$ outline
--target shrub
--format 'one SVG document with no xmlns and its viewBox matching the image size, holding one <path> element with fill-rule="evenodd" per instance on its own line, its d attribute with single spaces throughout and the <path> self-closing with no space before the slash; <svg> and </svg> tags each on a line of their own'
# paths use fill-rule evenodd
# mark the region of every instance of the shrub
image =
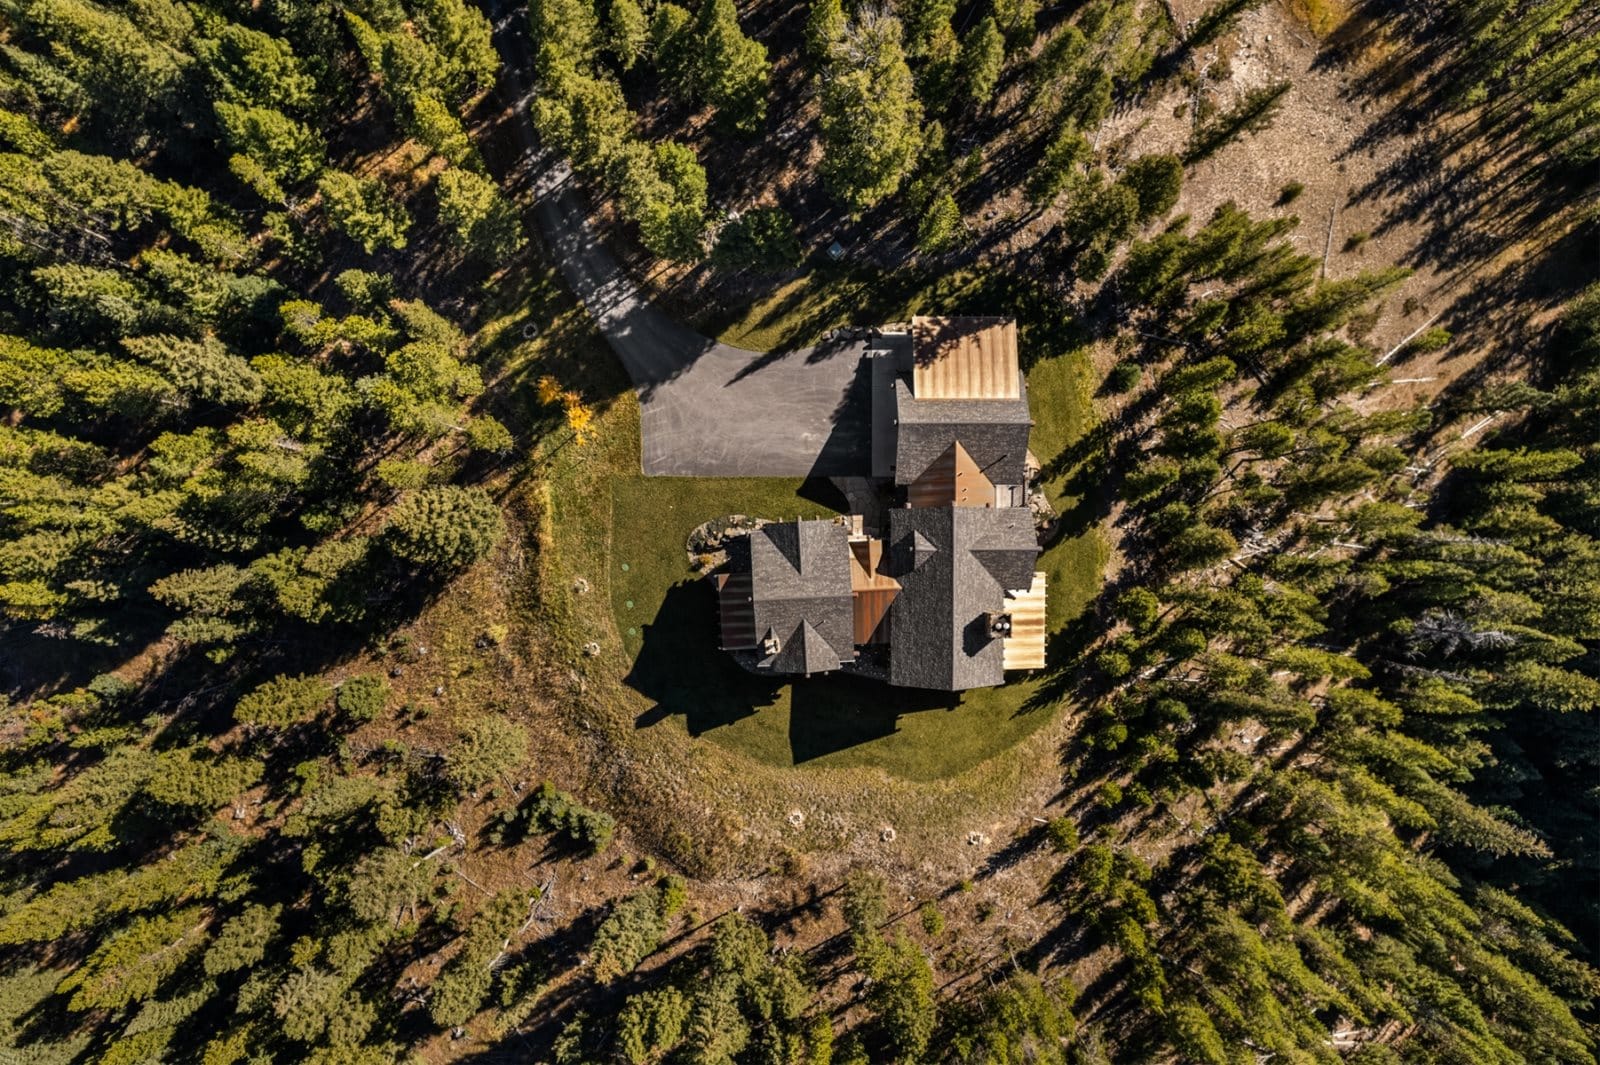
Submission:
<svg viewBox="0 0 1600 1065">
<path fill-rule="evenodd" d="M 1276 205 L 1285 206 L 1291 203 L 1301 196 L 1305 188 L 1304 184 L 1298 181 L 1290 181 L 1281 188 Z"/>
<path fill-rule="evenodd" d="M 1137 363 L 1124 359 L 1113 366 L 1107 378 L 1106 385 L 1108 390 L 1115 394 L 1121 394 L 1129 392 L 1139 384 L 1142 375 L 1142 371 Z"/>
<path fill-rule="evenodd" d="M 235 708 L 234 718 L 241 723 L 274 726 L 282 726 L 309 721 L 324 709 L 333 693 L 331 686 L 323 678 L 302 676 L 293 678 L 281 675 L 257 687 L 240 699 Z"/>
<path fill-rule="evenodd" d="M 386 708 L 390 690 L 385 678 L 374 674 L 364 674 L 349 678 L 339 685 L 335 698 L 336 709 L 355 722 L 369 722 L 381 715 Z"/>
<path fill-rule="evenodd" d="M 1182 183 L 1183 167 L 1177 156 L 1168 154 L 1144 155 L 1132 161 L 1118 180 L 1136 194 L 1139 205 L 1138 217 L 1142 222 L 1167 213 L 1177 202 Z"/>
<path fill-rule="evenodd" d="M 610 984 L 631 972 L 650 954 L 657 949 L 667 930 L 666 918 L 662 911 L 662 892 L 655 887 L 637 893 L 617 903 L 597 931 L 591 947 L 590 963 L 596 980 L 603 985 Z"/>
<path fill-rule="evenodd" d="M 528 737 L 523 727 L 492 713 L 476 720 L 461 730 L 456 743 L 444 754 L 446 776 L 461 791 L 477 791 L 521 763 L 526 752 Z"/>
<path fill-rule="evenodd" d="M 501 537 L 504 527 L 498 507 L 483 489 L 452 486 L 438 486 L 418 490 L 395 507 L 386 529 L 386 539 L 391 551 L 399 558 L 420 565 L 439 568 L 457 568 L 469 565 L 485 555 Z"/>
<path fill-rule="evenodd" d="M 936 903 L 931 900 L 923 903 L 919 909 L 919 915 L 921 926 L 928 935 L 936 937 L 942 935 L 946 928 L 946 922 Z"/>
<path fill-rule="evenodd" d="M 798 266 L 802 257 L 802 251 L 791 216 L 781 208 L 767 207 L 750 210 L 722 228 L 712 254 L 713 265 L 726 269 L 780 270 Z"/>
<path fill-rule="evenodd" d="M 1441 350 L 1449 344 L 1453 336 L 1446 328 L 1434 326 L 1419 334 L 1406 343 L 1403 350 L 1406 355 L 1430 353 Z"/>
<path fill-rule="evenodd" d="M 614 836 L 615 822 L 611 815 L 579 805 L 569 794 L 559 791 L 546 781 L 539 786 L 526 804 L 528 827 L 534 832 L 558 832 L 589 855 L 597 854 L 606 847 Z"/>
<path fill-rule="evenodd" d="M 1128 655 L 1120 650 L 1109 649 L 1100 652 L 1096 657 L 1096 664 L 1107 677 L 1113 680 L 1118 680 L 1126 677 L 1132 672 L 1132 664 Z"/>
<path fill-rule="evenodd" d="M 438 1026 L 448 1027 L 464 1024 L 480 1010 L 493 985 L 496 964 L 504 950 L 504 945 L 524 922 L 527 915 L 527 896 L 521 892 L 509 890 L 496 896 L 476 915 L 463 939 L 462 948 L 443 969 L 433 984 L 429 1005 L 430 1016 Z"/>
<path fill-rule="evenodd" d="M 1069 817 L 1062 816 L 1051 819 L 1046 826 L 1046 834 L 1055 852 L 1069 854 L 1076 850 L 1080 843 L 1079 833 L 1075 824 Z"/>
<path fill-rule="evenodd" d="M 1115 605 L 1115 615 L 1125 621 L 1136 631 L 1147 632 L 1159 616 L 1161 604 L 1157 596 L 1146 588 L 1135 587 L 1120 595 Z"/>
</svg>

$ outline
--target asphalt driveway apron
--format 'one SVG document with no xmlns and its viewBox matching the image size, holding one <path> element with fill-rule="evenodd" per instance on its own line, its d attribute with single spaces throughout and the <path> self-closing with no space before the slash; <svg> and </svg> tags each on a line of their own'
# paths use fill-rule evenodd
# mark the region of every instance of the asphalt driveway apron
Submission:
<svg viewBox="0 0 1600 1065">
<path fill-rule="evenodd" d="M 842 337 L 815 347 L 780 353 L 752 352 L 718 343 L 686 328 L 651 306 L 591 228 L 565 162 L 544 156 L 534 168 L 535 214 L 541 231 L 571 288 L 583 301 L 632 379 L 640 399 L 643 473 L 667 476 L 846 476 L 870 473 L 870 373 L 864 340 Z"/>
</svg>

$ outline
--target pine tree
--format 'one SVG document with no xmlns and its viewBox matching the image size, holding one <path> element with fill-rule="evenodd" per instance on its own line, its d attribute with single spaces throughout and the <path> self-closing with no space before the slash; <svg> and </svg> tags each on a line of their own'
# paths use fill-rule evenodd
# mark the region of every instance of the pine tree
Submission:
<svg viewBox="0 0 1600 1065">
<path fill-rule="evenodd" d="M 489 552 L 503 535 L 503 525 L 498 508 L 482 489 L 440 486 L 422 489 L 404 499 L 391 513 L 384 537 L 386 545 L 400 559 L 421 566 L 440 569 L 454 569 L 472 564 Z"/>
<path fill-rule="evenodd" d="M 463 247 L 484 260 L 496 264 L 514 254 L 526 241 L 515 209 L 491 180 L 459 167 L 451 167 L 440 174 L 437 181 L 440 217 L 452 230 Z"/>
<path fill-rule="evenodd" d="M 822 90 L 821 132 L 824 148 L 821 174 L 835 196 L 854 213 L 866 210 L 894 192 L 913 167 L 920 144 L 921 110 L 902 48 L 900 23 L 890 16 L 867 13 L 851 25 L 836 52 Z"/>
<path fill-rule="evenodd" d="M 329 170 L 322 175 L 317 185 L 325 209 L 332 223 L 370 254 L 380 247 L 399 249 L 404 247 L 411 220 L 403 207 L 391 197 L 379 182 L 362 178 L 337 170 Z"/>
<path fill-rule="evenodd" d="M 986 106 L 992 98 L 1003 66 L 1005 47 L 1004 37 L 993 17 L 984 17 L 962 43 L 959 65 L 961 80 L 972 103 L 980 108 Z"/>
<path fill-rule="evenodd" d="M 640 57 L 645 53 L 649 43 L 649 20 L 636 0 L 612 0 L 607 15 L 608 45 L 624 71 L 630 70 Z"/>
<path fill-rule="evenodd" d="M 695 81 L 705 99 L 716 111 L 720 120 L 737 133 L 748 136 L 758 133 L 765 123 L 770 72 L 765 46 L 745 36 L 739 26 L 733 0 L 702 0 L 694 28 L 700 53 Z"/>
</svg>

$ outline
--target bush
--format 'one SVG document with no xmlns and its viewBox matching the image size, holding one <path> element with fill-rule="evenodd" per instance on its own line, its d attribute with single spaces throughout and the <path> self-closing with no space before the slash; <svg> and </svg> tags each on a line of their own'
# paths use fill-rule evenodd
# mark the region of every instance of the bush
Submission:
<svg viewBox="0 0 1600 1065">
<path fill-rule="evenodd" d="M 1127 360 L 1123 360 L 1114 365 L 1107 377 L 1106 386 L 1109 391 L 1115 394 L 1121 394 L 1129 392 L 1139 384 L 1142 374 L 1141 369 L 1137 363 Z"/>
<path fill-rule="evenodd" d="M 1298 181 L 1290 181 L 1281 188 L 1279 196 L 1276 202 L 1280 206 L 1285 206 L 1293 202 L 1303 193 L 1305 188 L 1304 184 Z"/>
<path fill-rule="evenodd" d="M 1097 790 L 1095 802 L 1103 808 L 1112 808 L 1123 801 L 1123 790 L 1120 785 L 1113 781 L 1108 781 Z"/>
<path fill-rule="evenodd" d="M 918 911 L 921 925 L 926 934 L 935 937 L 942 935 L 946 928 L 946 922 L 936 903 L 930 900 L 922 904 Z"/>
<path fill-rule="evenodd" d="M 492 713 L 475 721 L 460 731 L 457 742 L 444 754 L 446 776 L 461 791 L 475 791 L 487 785 L 522 762 L 525 756 L 528 740 L 526 729 Z"/>
<path fill-rule="evenodd" d="M 1126 725 L 1120 722 L 1116 722 L 1105 727 L 1096 734 L 1095 744 L 1101 748 L 1108 751 L 1115 750 L 1123 745 L 1128 739 L 1129 731 Z"/>
<path fill-rule="evenodd" d="M 1404 354 L 1409 355 L 1431 353 L 1441 350 L 1449 344 L 1453 336 L 1446 328 L 1434 326 L 1419 334 L 1406 343 L 1403 350 Z"/>
<path fill-rule="evenodd" d="M 357 722 L 369 722 L 381 715 L 386 708 L 390 690 L 385 678 L 374 674 L 364 674 L 348 678 L 339 685 L 335 698 L 336 708 L 350 719 Z"/>
<path fill-rule="evenodd" d="M 1080 843 L 1079 831 L 1073 821 L 1065 815 L 1051 819 L 1046 826 L 1046 835 L 1056 853 L 1069 854 L 1076 850 Z"/>
<path fill-rule="evenodd" d="M 451 1027 L 464 1024 L 480 1010 L 492 987 L 495 973 L 495 963 L 502 957 L 505 942 L 514 936 L 527 917 L 527 895 L 509 889 L 496 896 L 476 915 L 463 939 L 461 950 L 447 963 L 433 984 L 429 1005 L 430 1016 L 439 1027 Z"/>
<path fill-rule="evenodd" d="M 1096 663 L 1099 668 L 1109 679 L 1119 680 L 1128 676 L 1132 670 L 1132 664 L 1128 655 L 1121 651 L 1108 649 L 1100 652 L 1096 657 Z"/>
<path fill-rule="evenodd" d="M 779 208 L 768 207 L 750 210 L 722 228 L 712 254 L 712 261 L 715 266 L 726 269 L 782 270 L 797 266 L 802 258 L 802 250 L 796 235 L 793 221 L 787 212 Z"/>
<path fill-rule="evenodd" d="M 289 677 L 281 675 L 257 687 L 240 699 L 235 708 L 234 718 L 241 723 L 274 726 L 281 726 L 309 721 L 320 713 L 326 706 L 333 693 L 331 686 L 320 677 Z"/>
<path fill-rule="evenodd" d="M 1125 621 L 1137 632 L 1147 632 L 1157 619 L 1160 613 L 1161 605 L 1159 598 L 1150 590 L 1140 587 L 1135 587 L 1124 593 L 1117 599 L 1114 610 L 1117 617 Z"/>
<path fill-rule="evenodd" d="M 1142 156 L 1132 161 L 1118 181 L 1135 193 L 1139 203 L 1138 216 L 1140 221 L 1146 221 L 1167 213 L 1177 202 L 1182 183 L 1183 167 L 1177 156 L 1168 154 Z"/>
<path fill-rule="evenodd" d="M 686 882 L 679 876 L 664 876 L 658 885 L 660 892 L 660 908 L 664 917 L 669 918 L 681 911 L 688 899 Z"/>
<path fill-rule="evenodd" d="M 1170 548 L 1173 560 L 1183 568 L 1197 568 L 1214 564 L 1232 555 L 1239 548 L 1236 539 L 1227 531 L 1203 524 L 1198 524 L 1185 529 L 1171 541 Z"/>
<path fill-rule="evenodd" d="M 591 947 L 590 960 L 595 979 L 604 986 L 610 984 L 631 972 L 649 955 L 657 949 L 667 930 L 666 918 L 663 912 L 662 891 L 652 888 L 637 893 L 617 903 L 597 931 Z"/>
<path fill-rule="evenodd" d="M 569 795 L 559 791 L 547 781 L 539 786 L 526 804 L 528 828 L 535 832 L 558 832 L 589 855 L 600 853 L 610 842 L 615 832 L 615 820 L 608 814 L 582 806 Z"/>
</svg>

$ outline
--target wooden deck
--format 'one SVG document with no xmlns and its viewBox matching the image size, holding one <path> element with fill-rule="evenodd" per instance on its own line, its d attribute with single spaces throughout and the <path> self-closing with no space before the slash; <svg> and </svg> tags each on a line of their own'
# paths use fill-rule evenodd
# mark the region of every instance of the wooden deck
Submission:
<svg viewBox="0 0 1600 1065">
<path fill-rule="evenodd" d="M 1034 670 L 1044 668 L 1046 663 L 1046 573 L 1035 571 L 1031 588 L 1014 597 L 1008 594 L 1004 603 L 1012 618 L 1012 634 L 1003 640 L 1003 669 L 1008 670 Z"/>
</svg>

